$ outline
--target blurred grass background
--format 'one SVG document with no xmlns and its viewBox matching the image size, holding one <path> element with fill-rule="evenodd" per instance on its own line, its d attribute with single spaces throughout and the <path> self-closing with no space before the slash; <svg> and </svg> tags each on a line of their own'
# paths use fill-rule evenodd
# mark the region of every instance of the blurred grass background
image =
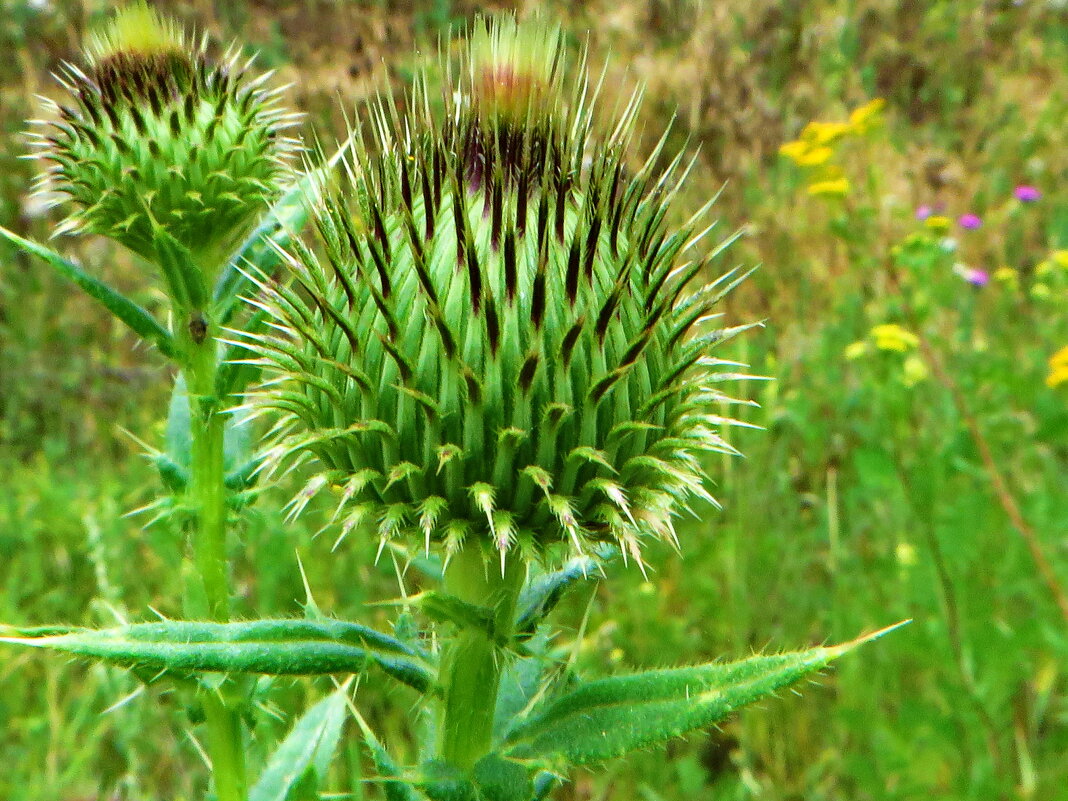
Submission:
<svg viewBox="0 0 1068 801">
<path fill-rule="evenodd" d="M 239 40 L 292 86 L 286 95 L 321 132 L 341 133 L 345 113 L 384 80 L 398 92 L 412 76 L 413 54 L 480 10 L 513 9 L 561 20 L 576 49 L 588 40 L 594 66 L 610 58 L 602 101 L 609 109 L 640 82 L 645 84 L 644 131 L 633 157 L 642 158 L 674 114 L 671 144 L 699 154 L 677 211 L 682 218 L 719 190 L 720 233 L 746 228 L 726 262 L 763 265 L 728 306 L 730 322 L 767 318 L 767 328 L 733 345 L 731 355 L 776 380 L 743 388 L 762 405 L 744 416 L 767 431 L 735 429 L 730 436 L 747 458 L 711 465 L 722 510 L 682 523 L 683 557 L 653 547 L 648 581 L 636 570 L 617 569 L 596 595 L 583 645 L 582 666 L 592 672 L 681 663 L 841 639 L 908 617 L 914 624 L 842 662 L 816 686 L 738 716 L 722 727 L 575 778 L 561 798 L 666 801 L 693 799 L 1068 799 L 1068 636 L 1065 622 L 998 499 L 968 423 L 973 419 L 1063 586 L 1068 584 L 1068 385 L 1047 386 L 1050 356 L 1068 344 L 1068 257 L 1068 189 L 1064 123 L 1068 115 L 1068 8 L 1053 0 L 917 3 L 910 0 L 723 0 L 610 0 L 512 3 L 199 0 L 155 5 L 221 41 Z M 158 479 L 131 436 L 158 444 L 170 379 L 165 366 L 87 299 L 36 263 L 0 244 L 0 621 L 28 625 L 60 621 L 94 626 L 177 613 L 183 548 L 176 532 L 122 515 L 153 499 Z M 201 798 L 205 787 L 192 719 L 179 698 L 154 689 L 110 709 L 139 690 L 133 679 L 116 671 L 8 649 L 0 653 L 0 798 L 16 801 Z M 40 112 L 35 93 L 55 94 L 49 72 L 76 53 L 86 30 L 106 17 L 110 2 L 1 0 L 0 22 L 0 224 L 44 241 L 57 217 L 28 195 L 35 167 L 25 160 L 24 121 Z M 331 537 L 312 538 L 317 522 L 282 525 L 283 488 L 265 498 L 240 528 L 236 565 L 243 614 L 298 614 L 303 598 L 297 552 L 324 611 L 388 624 L 385 610 L 360 606 L 395 593 L 391 570 L 369 568 L 372 542 L 330 553 Z M 834 143 L 831 163 L 802 168 L 778 152 L 811 122 L 840 120 L 873 97 L 886 99 L 882 125 Z M 136 262 L 99 239 L 57 241 L 154 311 L 163 308 Z M 265 750 L 319 686 L 277 681 L 256 716 L 256 749 Z M 387 742 L 403 752 L 409 699 L 368 680 L 357 697 Z M 358 785 L 358 749 L 353 736 L 332 780 L 341 798 L 381 798 L 376 787 Z M 898 322 L 930 349 L 880 350 L 869 331 Z M 850 184 L 844 196 L 808 193 L 821 174 Z M 914 218 L 922 204 L 950 218 L 947 234 Z M 1043 198 L 1027 204 L 1011 199 L 1015 184 L 1036 185 Z M 969 269 L 999 276 L 979 287 L 961 277 Z M 984 221 L 975 231 L 952 222 L 966 212 Z M 576 605 L 562 616 L 574 628 L 584 612 Z"/>
</svg>

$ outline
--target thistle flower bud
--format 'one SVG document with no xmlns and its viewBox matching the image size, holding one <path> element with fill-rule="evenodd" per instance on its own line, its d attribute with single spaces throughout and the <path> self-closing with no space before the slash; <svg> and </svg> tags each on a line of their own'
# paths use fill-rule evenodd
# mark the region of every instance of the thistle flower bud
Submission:
<svg viewBox="0 0 1068 801">
<path fill-rule="evenodd" d="M 693 496 L 707 497 L 700 457 L 706 451 L 734 452 L 719 435 L 721 394 L 716 382 L 737 377 L 709 354 L 714 345 L 740 329 L 709 329 L 709 310 L 741 278 L 730 274 L 694 291 L 687 288 L 723 247 L 702 254 L 704 209 L 679 229 L 667 225 L 668 204 L 684 177 L 679 156 L 662 175 L 649 163 L 632 175 L 622 163 L 638 102 L 630 102 L 605 139 L 595 140 L 585 72 L 565 91 L 559 32 L 505 18 L 476 30 L 458 77 L 447 86 L 444 116 L 435 119 L 424 79 L 401 113 L 388 99 L 369 109 L 373 142 L 360 147 L 337 184 L 320 186 L 309 202 L 325 247 L 321 258 L 301 244 L 288 257 L 293 285 L 260 284 L 276 331 L 248 338 L 271 376 L 251 408 L 281 413 L 272 460 L 287 466 L 311 456 L 318 470 L 296 502 L 297 509 L 326 484 L 338 488 L 343 535 L 362 521 L 374 525 L 382 540 L 408 536 L 453 552 L 470 538 L 481 538 L 505 555 L 513 548 L 538 549 L 563 539 L 580 551 L 592 541 L 617 541 L 627 555 L 640 559 L 641 537 L 674 538 L 673 518 Z"/>
<path fill-rule="evenodd" d="M 190 46 L 180 30 L 141 3 L 120 10 L 106 29 L 89 39 L 85 70 L 68 63 L 58 78 L 71 97 L 68 103 L 51 103 L 55 119 L 37 140 L 38 156 L 52 165 L 39 180 L 38 189 L 67 196 L 75 206 L 56 232 L 83 231 L 110 236 L 149 260 L 157 260 L 152 228 L 157 224 L 188 249 L 209 276 L 229 256 L 278 192 L 279 179 L 295 143 L 281 134 L 294 120 L 275 105 L 276 93 L 262 88 L 267 76 L 247 78 L 248 62 L 240 63 L 234 50 L 217 63 L 207 55 L 206 40 Z"/>
</svg>

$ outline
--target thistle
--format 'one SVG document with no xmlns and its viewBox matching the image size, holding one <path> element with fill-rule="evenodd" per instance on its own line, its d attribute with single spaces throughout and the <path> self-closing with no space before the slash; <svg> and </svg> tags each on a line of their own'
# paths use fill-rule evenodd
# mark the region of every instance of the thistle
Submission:
<svg viewBox="0 0 1068 801">
<path fill-rule="evenodd" d="M 681 155 L 657 172 L 663 145 L 635 172 L 624 163 L 638 104 L 636 94 L 601 135 L 583 65 L 569 72 L 559 30 L 506 18 L 476 27 L 458 71 L 447 73 L 441 102 L 423 74 L 401 112 L 388 98 L 370 106 L 339 178 L 325 168 L 303 179 L 273 207 L 258 232 L 303 221 L 293 204 L 303 190 L 323 243 L 317 250 L 286 234 L 267 239 L 291 269 L 292 281 L 274 281 L 275 251 L 249 245 L 210 290 L 200 265 L 217 265 L 271 193 L 271 179 L 290 146 L 277 135 L 285 120 L 254 81 L 240 88 L 233 64 L 210 68 L 202 47 L 191 57 L 177 32 L 141 6 L 122 13 L 93 47 L 89 73 L 67 68 L 78 111 L 63 109 L 45 154 L 57 164 L 50 178 L 80 205 L 65 226 L 105 232 L 157 261 L 176 294 L 173 332 L 123 295 L 46 248 L 0 229 L 0 234 L 72 279 L 180 367 L 167 427 L 171 479 L 196 512 L 190 540 L 204 599 L 189 593 L 186 617 L 98 630 L 2 628 L 0 641 L 52 649 L 127 667 L 154 682 L 174 678 L 197 689 L 218 801 L 317 796 L 351 709 L 386 797 L 406 801 L 542 801 L 575 765 L 594 765 L 719 722 L 729 713 L 798 681 L 872 636 L 839 646 L 583 681 L 547 621 L 563 594 L 596 580 L 599 558 L 615 549 L 641 563 L 643 538 L 675 539 L 673 516 L 707 494 L 700 458 L 708 451 L 735 452 L 717 431 L 731 422 L 719 410 L 734 401 L 716 387 L 739 376 L 712 348 L 748 326 L 715 329 L 713 307 L 744 276 L 732 271 L 704 286 L 691 286 L 728 243 L 703 249 L 709 204 L 680 227 L 669 223 L 671 201 L 685 177 Z M 444 554 L 443 588 L 407 596 L 392 634 L 321 615 L 308 590 L 307 619 L 231 620 L 226 528 L 231 489 L 247 486 L 244 467 L 227 474 L 230 451 L 241 453 L 239 432 L 227 430 L 223 399 L 242 395 L 259 366 L 268 372 L 247 408 L 280 413 L 266 454 L 275 467 L 313 461 L 313 477 L 292 504 L 295 515 L 326 485 L 338 489 L 341 536 L 368 522 L 384 544 L 399 539 Z M 293 676 L 361 673 L 375 669 L 421 696 L 419 765 L 399 766 L 356 710 L 346 683 L 305 713 L 250 782 L 242 722 L 259 701 L 226 674 Z M 215 334 L 229 323 L 238 291 L 252 284 L 257 307 L 221 357 Z M 537 569 L 569 550 L 577 552 L 551 572 Z M 436 627 L 422 638 L 410 608 Z"/>
<path fill-rule="evenodd" d="M 55 233 L 82 231 L 109 236 L 151 261 L 161 261 L 156 231 L 164 230 L 192 253 L 195 262 L 212 277 L 278 194 L 279 179 L 295 143 L 282 134 L 294 118 L 274 105 L 277 92 L 262 88 L 269 74 L 250 79 L 234 48 L 218 63 L 208 56 L 206 38 L 192 46 L 178 27 L 141 3 L 120 10 L 108 27 L 88 41 L 85 69 L 66 63 L 58 79 L 69 94 L 67 103 L 50 102 L 53 121 L 36 121 L 49 130 L 37 136 L 38 157 L 51 164 L 38 182 L 38 190 L 69 198 L 74 207 Z"/>
<path fill-rule="evenodd" d="M 607 540 L 640 562 L 642 538 L 675 539 L 673 517 L 694 498 L 709 500 L 700 456 L 707 451 L 735 452 L 720 435 L 720 382 L 734 377 L 712 353 L 712 347 L 741 329 L 713 329 L 711 309 L 740 278 L 731 273 L 693 291 L 691 285 L 723 247 L 703 251 L 705 207 L 680 228 L 668 225 L 669 205 L 681 181 L 681 156 L 657 175 L 658 151 L 632 175 L 623 162 L 639 99 L 635 95 L 604 138 L 597 138 L 584 66 L 569 77 L 559 30 L 505 19 L 476 27 L 460 67 L 446 78 L 443 111 L 437 115 L 425 75 L 402 112 L 386 99 L 370 108 L 352 160 L 338 181 L 321 185 L 309 204 L 325 247 L 323 258 L 304 245 L 287 256 L 295 281 L 291 286 L 261 284 L 276 331 L 249 338 L 273 378 L 255 404 L 281 412 L 274 462 L 290 464 L 312 456 L 317 473 L 297 501 L 298 507 L 324 485 L 339 489 L 341 532 L 370 521 L 383 541 L 412 537 L 427 549 L 440 542 L 449 556 L 473 539 L 493 546 L 502 561 L 517 548 L 529 557 L 564 539 L 579 553 Z"/>
</svg>

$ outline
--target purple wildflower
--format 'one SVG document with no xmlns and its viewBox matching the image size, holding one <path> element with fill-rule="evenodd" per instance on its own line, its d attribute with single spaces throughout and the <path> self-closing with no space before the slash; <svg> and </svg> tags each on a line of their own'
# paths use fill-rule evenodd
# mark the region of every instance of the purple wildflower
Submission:
<svg viewBox="0 0 1068 801">
<path fill-rule="evenodd" d="M 988 272 L 984 270 L 970 267 L 962 263 L 958 263 L 953 266 L 953 272 L 968 283 L 976 287 L 984 287 L 990 282 L 990 276 Z"/>
<path fill-rule="evenodd" d="M 934 212 L 933 208 L 929 205 L 920 205 L 916 210 L 915 216 L 918 221 L 923 221 L 931 217 Z"/>
<path fill-rule="evenodd" d="M 958 220 L 958 224 L 963 228 L 971 230 L 977 229 L 981 227 L 982 221 L 978 215 L 972 213 L 968 213 L 961 216 Z"/>
<path fill-rule="evenodd" d="M 1038 201 L 1042 196 L 1041 191 L 1036 187 L 1029 185 L 1019 185 L 1014 190 L 1014 197 L 1021 202 L 1026 203 L 1030 203 Z"/>
</svg>

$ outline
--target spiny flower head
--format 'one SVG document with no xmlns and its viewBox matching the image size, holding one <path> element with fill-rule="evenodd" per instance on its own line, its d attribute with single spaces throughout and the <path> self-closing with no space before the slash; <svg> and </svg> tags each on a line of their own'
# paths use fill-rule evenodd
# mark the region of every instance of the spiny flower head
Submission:
<svg viewBox="0 0 1068 801">
<path fill-rule="evenodd" d="M 276 92 L 261 88 L 268 77 L 247 78 L 248 62 L 240 63 L 234 50 L 217 63 L 209 57 L 205 40 L 192 46 L 174 23 L 164 20 L 142 3 L 120 10 L 106 28 L 89 38 L 85 69 L 67 63 L 59 80 L 70 95 L 68 103 L 52 103 L 54 120 L 41 122 L 49 131 L 37 137 L 38 156 L 52 165 L 40 179 L 39 190 L 64 194 L 76 206 L 57 231 L 85 231 L 112 237 L 146 258 L 157 261 L 155 227 L 160 226 L 192 252 L 202 268 L 210 274 L 223 263 L 277 193 L 285 163 L 296 144 L 282 133 L 294 120 L 275 105 Z"/>
<path fill-rule="evenodd" d="M 553 103 L 552 93 L 558 89 L 558 72 L 562 65 L 562 43 L 559 29 L 547 25 L 505 26 L 477 25 L 472 33 L 465 66 L 469 71 L 469 84 L 472 90 L 471 99 L 484 123 L 492 125 L 522 125 L 544 119 L 543 105 Z"/>
<path fill-rule="evenodd" d="M 710 204 L 678 229 L 667 222 L 671 200 L 685 175 L 677 156 L 664 174 L 653 171 L 658 152 L 634 174 L 623 163 L 638 101 L 630 102 L 604 139 L 593 135 L 592 103 L 583 69 L 565 88 L 558 33 L 539 24 L 529 29 L 506 17 L 476 29 L 463 67 L 447 79 L 444 114 L 434 115 L 425 78 L 401 111 L 387 99 L 368 109 L 354 157 L 338 180 L 320 185 L 309 201 L 324 245 L 321 256 L 299 243 L 287 258 L 294 280 L 290 285 L 261 280 L 259 304 L 273 316 L 274 331 L 246 337 L 271 377 L 249 408 L 280 412 L 272 461 L 289 466 L 311 457 L 317 471 L 294 505 L 297 510 L 326 485 L 337 488 L 342 535 L 368 521 L 382 540 L 407 536 L 452 552 L 473 537 L 506 554 L 517 548 L 529 553 L 562 539 L 581 551 L 593 541 L 617 541 L 626 555 L 639 559 L 641 538 L 674 538 L 673 519 L 695 496 L 707 498 L 700 456 L 706 451 L 735 452 L 720 436 L 722 403 L 732 403 L 719 382 L 741 377 L 732 363 L 712 357 L 713 346 L 747 327 L 713 329 L 712 307 L 743 277 L 733 272 L 695 290 L 690 286 L 727 243 L 708 250 L 699 244 L 712 226 L 702 223 Z M 550 42 L 552 54 L 528 58 L 521 42 Z"/>
</svg>

